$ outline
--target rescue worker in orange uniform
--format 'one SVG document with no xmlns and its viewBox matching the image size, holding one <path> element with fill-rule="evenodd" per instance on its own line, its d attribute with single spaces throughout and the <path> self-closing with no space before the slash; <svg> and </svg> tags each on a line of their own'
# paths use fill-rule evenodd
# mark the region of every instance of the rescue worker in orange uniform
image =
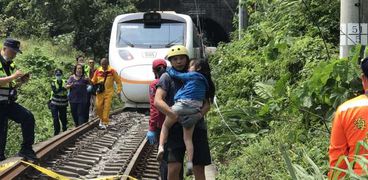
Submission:
<svg viewBox="0 0 368 180">
<path fill-rule="evenodd" d="M 98 116 L 101 120 L 99 126 L 102 129 L 106 129 L 106 128 L 109 123 L 109 114 L 111 106 L 111 102 L 114 91 L 114 80 L 117 85 L 117 92 L 119 99 L 120 97 L 120 93 L 122 89 L 122 84 L 120 78 L 115 69 L 113 69 L 110 65 L 109 67 L 108 61 L 106 58 L 102 58 L 100 62 L 100 67 L 96 70 L 92 79 L 92 83 L 97 87 L 96 92 L 96 112 Z"/>
<path fill-rule="evenodd" d="M 368 119 L 368 57 L 363 59 L 361 63 L 361 68 L 363 72 L 361 76 L 362 84 L 365 91 L 365 94 L 359 96 L 345 102 L 339 106 L 337 110 L 333 121 L 330 142 L 329 151 L 329 156 L 330 170 L 328 174 L 329 179 L 335 179 L 336 176 L 339 179 L 344 177 L 346 174 L 338 170 L 332 169 L 335 167 L 342 169 L 347 169 L 347 163 L 343 160 L 337 164 L 340 158 L 347 157 L 350 162 L 353 161 L 355 154 L 355 149 L 358 142 L 361 141 L 368 143 L 368 125 L 367 127 Z M 360 174 L 365 173 L 360 164 L 356 162 L 353 167 L 355 173 Z M 368 150 L 361 146 L 357 155 L 362 155 L 364 154 L 367 159 Z"/>
</svg>

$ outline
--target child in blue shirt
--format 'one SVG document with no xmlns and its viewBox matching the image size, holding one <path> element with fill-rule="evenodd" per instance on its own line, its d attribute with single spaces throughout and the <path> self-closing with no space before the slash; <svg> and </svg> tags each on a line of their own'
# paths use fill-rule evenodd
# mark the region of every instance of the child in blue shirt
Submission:
<svg viewBox="0 0 368 180">
<path fill-rule="evenodd" d="M 203 101 L 207 98 L 206 94 L 213 98 L 214 94 L 214 86 L 210 74 L 210 69 L 207 61 L 203 60 L 197 60 L 195 59 L 190 61 L 188 72 L 185 73 L 179 72 L 172 68 L 168 69 L 168 74 L 173 78 L 183 80 L 184 84 L 177 92 L 174 97 L 175 104 L 170 108 L 179 116 L 177 120 L 166 117 L 161 132 L 158 152 L 157 159 L 161 160 L 163 155 L 164 149 L 163 147 L 167 140 L 168 134 L 169 129 L 178 121 L 183 127 L 183 134 L 184 142 L 186 147 L 187 155 L 187 175 L 191 175 L 193 166 L 192 159 L 193 161 L 193 146 L 192 137 L 195 125 L 203 116 L 200 114 Z"/>
</svg>

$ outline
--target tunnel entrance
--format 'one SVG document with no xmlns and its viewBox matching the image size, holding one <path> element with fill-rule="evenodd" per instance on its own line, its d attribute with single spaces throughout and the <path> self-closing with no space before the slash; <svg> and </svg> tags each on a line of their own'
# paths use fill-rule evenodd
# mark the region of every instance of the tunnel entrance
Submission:
<svg viewBox="0 0 368 180">
<path fill-rule="evenodd" d="M 204 44 L 207 46 L 217 46 L 219 42 L 229 42 L 230 39 L 229 36 L 221 25 L 215 21 L 209 18 L 203 18 L 199 17 L 200 21 L 200 24 L 202 28 L 204 36 Z M 197 26 L 198 30 L 199 28 L 197 23 L 197 19 L 196 17 L 192 17 L 193 21 Z"/>
</svg>

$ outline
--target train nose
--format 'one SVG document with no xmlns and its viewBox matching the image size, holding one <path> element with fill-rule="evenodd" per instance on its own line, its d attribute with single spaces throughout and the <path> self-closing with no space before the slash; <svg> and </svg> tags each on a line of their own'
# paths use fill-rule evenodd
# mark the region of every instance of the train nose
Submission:
<svg viewBox="0 0 368 180">
<path fill-rule="evenodd" d="M 152 71 L 152 65 L 150 64 L 144 64 L 140 65 L 135 65 L 123 68 L 120 72 L 120 74 L 122 81 L 123 86 L 122 87 L 122 95 L 129 101 L 137 103 L 149 103 L 149 85 L 154 79 L 154 75 Z"/>
</svg>

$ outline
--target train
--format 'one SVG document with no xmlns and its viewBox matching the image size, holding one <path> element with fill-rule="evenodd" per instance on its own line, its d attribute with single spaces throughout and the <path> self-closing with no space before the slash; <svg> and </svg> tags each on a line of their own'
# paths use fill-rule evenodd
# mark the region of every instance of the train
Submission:
<svg viewBox="0 0 368 180">
<path fill-rule="evenodd" d="M 197 28 L 193 22 L 190 16 L 173 12 L 164 11 L 156 12 L 143 12 L 118 15 L 114 20 L 112 27 L 109 46 L 109 61 L 111 66 L 117 70 L 122 82 L 122 93 L 120 95 L 125 107 L 136 108 L 149 108 L 149 85 L 154 79 L 154 75 L 152 71 L 152 62 L 156 59 L 165 59 L 167 53 L 170 47 L 174 45 L 184 45 L 188 50 L 189 58 L 199 58 L 203 57 L 204 47 Z M 169 67 L 171 65 L 167 60 Z"/>
</svg>

